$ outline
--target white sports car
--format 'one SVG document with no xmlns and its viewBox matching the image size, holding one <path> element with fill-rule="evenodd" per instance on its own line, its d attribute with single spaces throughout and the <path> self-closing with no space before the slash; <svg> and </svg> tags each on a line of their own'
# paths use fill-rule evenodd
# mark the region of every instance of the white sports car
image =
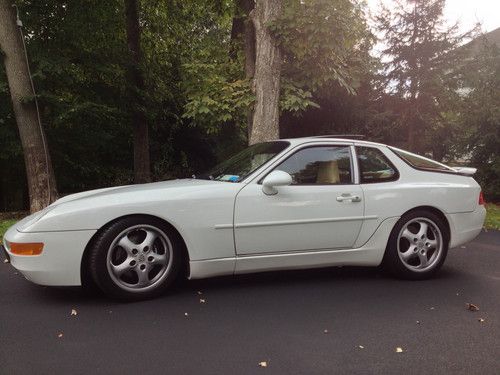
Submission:
<svg viewBox="0 0 500 375">
<path fill-rule="evenodd" d="M 102 189 L 70 195 L 58 200 L 45 209 L 23 219 L 8 230 L 4 238 L 5 251 L 13 266 L 36 284 L 70 286 L 92 283 L 111 296 L 126 299 L 140 299 L 155 296 L 166 290 L 175 278 L 185 274 L 191 279 L 274 270 L 347 265 L 382 266 L 397 276 L 410 279 L 428 278 L 437 272 L 445 260 L 448 249 L 468 242 L 480 233 L 485 217 L 485 209 L 480 187 L 472 177 L 474 168 L 452 168 L 432 160 L 387 145 L 327 136 L 280 140 L 253 145 L 217 166 L 207 174 L 185 179 Z"/>
</svg>

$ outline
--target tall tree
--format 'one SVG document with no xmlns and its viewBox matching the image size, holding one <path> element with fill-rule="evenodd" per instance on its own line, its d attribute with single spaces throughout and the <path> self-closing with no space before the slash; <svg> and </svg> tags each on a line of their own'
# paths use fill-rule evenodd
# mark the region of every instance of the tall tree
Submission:
<svg viewBox="0 0 500 375">
<path fill-rule="evenodd" d="M 231 46 L 230 55 L 231 59 L 235 60 L 237 56 L 237 48 L 239 43 L 243 45 L 245 78 L 249 81 L 253 79 L 255 72 L 255 29 L 252 20 L 249 16 L 255 7 L 255 0 L 234 0 L 234 12 L 231 31 L 231 39 L 233 43 Z M 247 133 L 249 139 L 251 133 L 253 118 L 253 108 L 249 108 L 247 115 Z"/>
<path fill-rule="evenodd" d="M 254 32 L 254 22 L 259 20 L 258 9 L 262 11 L 264 2 L 258 3 L 252 0 L 233 0 L 230 27 L 233 42 L 240 34 L 245 23 L 245 37 L 230 45 L 228 50 L 224 43 L 228 38 L 220 27 L 218 31 L 217 48 L 224 47 L 224 53 L 214 48 L 213 41 L 204 37 L 198 57 L 183 66 L 188 69 L 185 81 L 188 99 L 183 117 L 192 119 L 194 123 L 202 124 L 211 134 L 234 122 L 241 130 L 246 129 L 250 143 L 257 142 L 251 138 L 257 131 L 251 127 L 255 119 L 264 119 L 262 108 L 273 108 L 271 123 L 269 114 L 260 124 L 264 130 L 271 132 L 258 140 L 268 140 L 289 133 L 280 125 L 278 130 L 278 117 L 287 113 L 295 115 L 295 119 L 310 107 L 319 107 L 314 96 L 338 96 L 339 92 L 346 95 L 354 93 L 359 89 L 372 64 L 369 54 L 373 38 L 366 23 L 362 1 L 346 0 L 282 0 L 280 13 L 262 22 L 261 35 L 264 31 L 272 42 L 273 60 L 280 66 L 270 75 L 272 79 L 261 79 L 256 68 L 260 61 L 260 69 L 268 73 L 274 67 L 256 55 L 255 47 L 259 48 Z M 267 90 L 268 85 L 274 87 L 273 101 L 266 101 L 265 95 L 270 95 L 273 90 Z M 257 81 L 264 85 L 264 92 L 259 93 Z M 282 59 L 277 59 L 274 51 L 278 52 Z M 241 114 L 250 114 L 250 121 Z M 204 31 L 203 35 L 210 36 L 210 32 Z M 251 16 L 245 17 L 249 9 Z M 279 83 L 279 89 L 273 83 Z M 254 89 L 252 94 L 250 86 Z"/>
<path fill-rule="evenodd" d="M 379 31 L 383 36 L 386 47 L 382 52 L 389 60 L 385 65 L 385 81 L 386 89 L 394 93 L 406 104 L 400 118 L 407 130 L 408 149 L 415 151 L 426 151 L 425 140 L 433 123 L 437 123 L 443 108 L 443 100 L 447 94 L 452 94 L 456 86 L 456 77 L 449 76 L 450 68 L 458 64 L 462 57 L 459 53 L 452 53 L 468 38 L 473 34 L 475 30 L 463 33 L 459 33 L 457 24 L 448 27 L 443 16 L 443 11 L 446 0 L 396 0 L 393 8 L 383 7 L 376 19 Z"/>
<path fill-rule="evenodd" d="M 251 15 L 255 31 L 255 56 L 255 70 L 252 88 L 255 94 L 255 102 L 252 125 L 250 130 L 249 139 L 249 144 L 253 144 L 274 139 L 279 138 L 279 108 L 282 55 L 281 50 L 276 37 L 271 31 L 269 24 L 278 19 L 282 11 L 282 0 L 257 0 Z"/>
<path fill-rule="evenodd" d="M 460 142 L 454 142 L 458 149 L 456 153 L 459 157 L 470 159 L 470 165 L 479 169 L 474 177 L 478 180 L 482 187 L 487 199 L 496 202 L 500 201 L 500 82 L 500 46 L 489 40 L 487 35 L 475 40 L 472 46 L 474 49 L 469 58 L 465 59 L 462 69 L 463 85 L 461 91 L 461 98 L 454 113 L 457 123 Z"/>
<path fill-rule="evenodd" d="M 140 183 L 149 182 L 151 178 L 149 143 L 149 129 L 145 113 L 144 98 L 145 81 L 141 69 L 141 60 L 142 56 L 140 40 L 141 38 L 141 33 L 139 21 L 139 0 L 124 0 L 125 6 L 127 46 L 130 54 L 129 71 L 130 82 L 128 83 L 130 95 L 131 103 L 130 109 L 134 132 L 134 179 L 135 183 Z"/>
<path fill-rule="evenodd" d="M 23 150 L 27 176 L 31 212 L 39 211 L 57 198 L 57 192 L 55 178 L 53 173 L 49 151 L 44 132 L 39 115 L 34 89 L 30 74 L 27 56 L 24 47 L 24 42 L 19 18 L 16 18 L 16 10 L 8 0 L 0 0 L 0 46 L 3 57 L 14 112 L 18 128 Z"/>
</svg>

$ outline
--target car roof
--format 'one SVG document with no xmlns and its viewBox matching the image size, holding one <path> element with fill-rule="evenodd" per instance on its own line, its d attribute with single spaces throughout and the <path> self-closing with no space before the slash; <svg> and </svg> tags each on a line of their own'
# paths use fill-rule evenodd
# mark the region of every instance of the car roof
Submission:
<svg viewBox="0 0 500 375">
<path fill-rule="evenodd" d="M 380 143 L 351 138 L 338 137 L 332 136 L 308 136 L 310 137 L 290 138 L 284 139 L 280 139 L 280 141 L 285 141 L 289 142 L 293 145 L 297 145 L 310 142 L 316 142 L 327 141 L 348 143 L 371 146 L 382 146 L 387 147 L 387 145 Z"/>
</svg>

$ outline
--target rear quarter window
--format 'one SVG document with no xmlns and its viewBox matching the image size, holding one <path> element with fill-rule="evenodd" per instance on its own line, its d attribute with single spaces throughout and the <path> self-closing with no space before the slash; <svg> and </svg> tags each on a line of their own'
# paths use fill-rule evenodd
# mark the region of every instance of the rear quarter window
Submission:
<svg viewBox="0 0 500 375">
<path fill-rule="evenodd" d="M 356 146 L 356 152 L 360 173 L 360 183 L 376 183 L 394 181 L 399 178 L 399 174 L 397 170 L 385 155 L 377 148 L 371 147 Z"/>
<path fill-rule="evenodd" d="M 456 173 L 456 171 L 450 167 L 438 162 L 410 152 L 395 148 L 389 146 L 389 149 L 411 166 L 417 169 L 440 172 Z"/>
</svg>

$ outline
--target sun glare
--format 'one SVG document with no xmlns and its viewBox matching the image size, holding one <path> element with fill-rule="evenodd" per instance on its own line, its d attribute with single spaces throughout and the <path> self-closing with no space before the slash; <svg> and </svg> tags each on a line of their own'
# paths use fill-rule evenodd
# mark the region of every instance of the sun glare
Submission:
<svg viewBox="0 0 500 375">
<path fill-rule="evenodd" d="M 446 0 L 445 16 L 450 24 L 459 21 L 462 30 L 466 30 L 471 28 L 477 23 L 481 23 L 483 32 L 488 32 L 500 27 L 500 1 L 498 0 L 477 0 L 473 1 L 467 0 Z M 367 0 L 368 3 L 372 11 L 376 11 L 381 0 Z M 383 3 L 389 5 L 394 0 L 382 0 Z"/>
</svg>

